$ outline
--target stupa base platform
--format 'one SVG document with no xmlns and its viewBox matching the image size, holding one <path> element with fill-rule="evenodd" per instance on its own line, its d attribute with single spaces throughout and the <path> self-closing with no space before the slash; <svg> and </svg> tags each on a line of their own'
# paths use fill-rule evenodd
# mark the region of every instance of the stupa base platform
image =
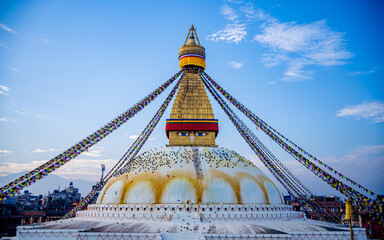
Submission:
<svg viewBox="0 0 384 240">
<path fill-rule="evenodd" d="M 291 232 L 276 234 L 240 234 L 192 232 L 174 233 L 165 233 L 161 232 L 157 233 L 132 233 L 110 232 L 103 231 L 103 232 L 92 231 L 91 229 L 39 229 L 27 227 L 19 227 L 16 239 L 20 240 L 49 239 L 71 239 L 104 240 L 108 239 L 121 240 L 350 240 L 350 234 L 347 228 L 342 229 L 338 229 L 338 231 L 323 231 L 313 232 L 309 231 L 301 232 Z M 367 240 L 366 236 L 365 229 L 361 228 L 354 228 L 354 236 L 355 240 Z M 272 226 L 277 224 L 275 222 Z"/>
<path fill-rule="evenodd" d="M 291 206 L 282 205 L 228 204 L 193 204 L 189 205 L 175 204 L 97 204 L 88 206 L 88 210 L 78 212 L 76 218 L 17 227 L 17 238 L 21 240 L 44 239 L 98 239 L 161 240 L 175 240 L 179 239 L 186 240 L 244 240 L 248 239 L 271 240 L 346 240 L 350 239 L 349 229 L 343 225 L 306 219 L 304 213 L 293 211 Z M 355 240 L 366 240 L 365 228 L 354 228 Z"/>
</svg>

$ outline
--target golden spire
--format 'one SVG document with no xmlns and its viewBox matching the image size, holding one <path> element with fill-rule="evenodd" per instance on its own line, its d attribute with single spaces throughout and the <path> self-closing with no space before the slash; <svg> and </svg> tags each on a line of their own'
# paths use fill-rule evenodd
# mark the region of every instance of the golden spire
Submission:
<svg viewBox="0 0 384 240">
<path fill-rule="evenodd" d="M 205 49 L 201 46 L 196 33 L 196 30 L 192 24 L 184 44 L 179 50 L 180 67 L 185 68 L 185 72 L 184 78 L 177 93 L 170 115 L 170 119 L 167 119 L 166 130 L 169 141 L 169 146 L 204 146 L 215 147 L 215 139 L 218 132 L 218 121 L 215 119 L 212 108 L 201 78 L 198 73 L 199 69 L 205 68 Z M 196 37 L 198 44 L 194 41 Z M 187 45 L 188 36 L 189 40 Z"/>
</svg>

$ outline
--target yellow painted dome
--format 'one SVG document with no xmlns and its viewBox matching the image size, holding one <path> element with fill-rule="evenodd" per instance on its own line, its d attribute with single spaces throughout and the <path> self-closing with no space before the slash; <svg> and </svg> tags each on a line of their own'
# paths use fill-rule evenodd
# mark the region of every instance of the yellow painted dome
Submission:
<svg viewBox="0 0 384 240">
<path fill-rule="evenodd" d="M 282 204 L 281 196 L 275 185 L 262 171 L 249 161 L 229 150 L 222 148 L 200 147 L 168 147 L 157 150 L 149 150 L 133 160 L 111 178 L 100 193 L 96 203 L 129 204 L 142 203 L 151 204 L 174 203 L 183 203 L 189 199 L 193 203 L 212 204 L 216 203 L 237 204 Z"/>
</svg>

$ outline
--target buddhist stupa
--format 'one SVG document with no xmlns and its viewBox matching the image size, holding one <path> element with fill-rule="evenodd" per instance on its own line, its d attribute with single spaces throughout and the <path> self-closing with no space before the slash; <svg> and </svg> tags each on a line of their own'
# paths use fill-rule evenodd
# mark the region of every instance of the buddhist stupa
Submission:
<svg viewBox="0 0 384 240">
<path fill-rule="evenodd" d="M 215 139 L 219 136 L 219 121 L 216 119 L 204 85 L 198 71 L 206 67 L 206 55 L 192 24 L 183 46 L 179 50 L 179 60 L 180 68 L 185 69 L 185 75 L 175 98 L 169 118 L 166 122 L 165 137 L 170 141 L 164 148 L 146 151 L 128 163 L 109 180 L 99 194 L 96 204 L 89 205 L 87 210 L 78 212 L 76 218 L 18 227 L 18 239 L 54 238 L 59 235 L 69 239 L 202 239 L 301 239 L 346 239 L 350 238 L 348 229 L 341 225 L 305 219 L 304 212 L 293 211 L 292 206 L 283 204 L 281 194 L 273 182 L 255 165 L 234 151 L 218 146 Z M 355 237 L 366 240 L 365 232 L 362 228 Z"/>
</svg>

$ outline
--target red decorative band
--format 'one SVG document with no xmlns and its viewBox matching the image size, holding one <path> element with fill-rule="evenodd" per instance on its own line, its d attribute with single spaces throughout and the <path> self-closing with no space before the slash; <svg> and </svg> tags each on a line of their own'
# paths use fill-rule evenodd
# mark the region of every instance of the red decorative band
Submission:
<svg viewBox="0 0 384 240">
<path fill-rule="evenodd" d="M 168 138 L 169 136 L 169 131 L 215 131 L 216 137 L 219 131 L 218 126 L 218 120 L 216 119 L 167 119 L 166 122 L 166 133 Z"/>
</svg>

